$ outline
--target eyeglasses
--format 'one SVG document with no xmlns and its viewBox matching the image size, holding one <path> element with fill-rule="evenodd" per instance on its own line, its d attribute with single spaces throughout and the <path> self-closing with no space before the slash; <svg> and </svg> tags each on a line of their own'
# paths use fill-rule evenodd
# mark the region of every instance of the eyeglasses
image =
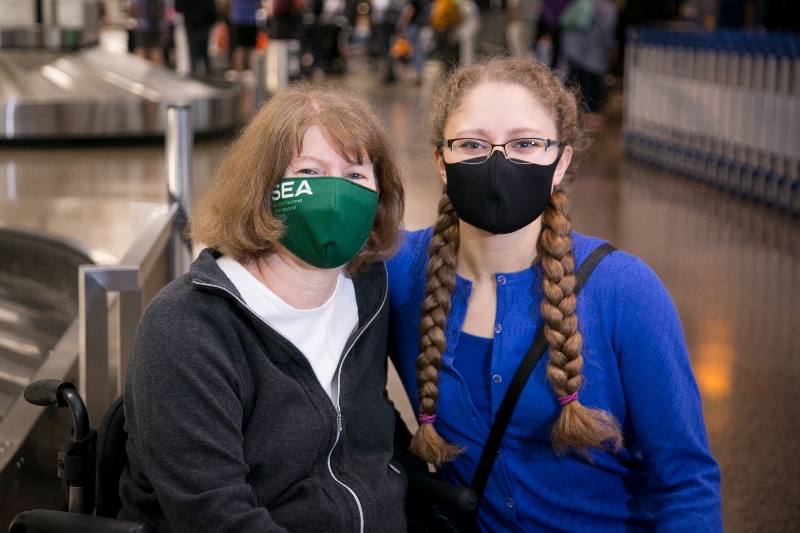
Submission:
<svg viewBox="0 0 800 533">
<path fill-rule="evenodd" d="M 444 145 L 448 146 L 456 163 L 475 164 L 485 163 L 497 147 L 502 147 L 505 157 L 510 161 L 517 164 L 532 164 L 549 165 L 555 161 L 561 149 L 565 146 L 563 142 L 541 138 L 524 138 L 511 140 L 501 144 L 493 144 L 482 139 L 464 138 L 444 140 Z M 552 146 L 558 149 L 547 151 Z M 440 154 L 443 149 L 440 145 Z"/>
</svg>

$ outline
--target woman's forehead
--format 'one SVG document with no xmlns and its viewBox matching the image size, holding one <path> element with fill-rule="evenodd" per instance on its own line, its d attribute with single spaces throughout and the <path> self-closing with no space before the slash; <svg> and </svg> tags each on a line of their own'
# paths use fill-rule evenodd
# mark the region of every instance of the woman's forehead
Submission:
<svg viewBox="0 0 800 533">
<path fill-rule="evenodd" d="M 335 155 L 353 164 L 371 164 L 370 158 L 364 145 L 352 136 L 345 135 L 334 137 L 329 128 L 322 124 L 311 124 L 303 134 L 295 157 L 322 155 L 330 156 Z"/>
<path fill-rule="evenodd" d="M 446 136 L 451 139 L 453 135 L 467 134 L 472 131 L 490 130 L 496 132 L 524 132 L 528 135 L 556 136 L 556 125 L 552 113 L 547 110 L 542 102 L 532 94 L 530 90 L 520 85 L 512 83 L 483 82 L 467 91 L 458 105 L 448 119 L 445 128 Z"/>
</svg>

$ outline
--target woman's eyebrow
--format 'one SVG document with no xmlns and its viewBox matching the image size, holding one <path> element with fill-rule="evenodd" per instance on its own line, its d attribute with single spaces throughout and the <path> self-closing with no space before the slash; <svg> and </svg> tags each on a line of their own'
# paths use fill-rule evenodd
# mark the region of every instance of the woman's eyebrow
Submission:
<svg viewBox="0 0 800 533">
<path fill-rule="evenodd" d="M 544 133 L 540 130 L 535 128 L 523 127 L 518 127 L 520 128 L 515 128 L 509 131 L 509 134 L 514 136 L 518 135 L 529 136 L 536 136 L 543 137 Z"/>
<path fill-rule="evenodd" d="M 364 160 L 362 163 L 354 162 L 349 164 L 350 167 L 359 168 L 371 168 L 374 166 L 372 162 L 368 160 Z"/>
<path fill-rule="evenodd" d="M 313 164 L 321 166 L 325 166 L 328 162 L 327 160 L 323 160 L 311 155 L 301 155 L 292 159 L 289 164 L 293 166 L 307 164 Z M 370 169 L 374 166 L 372 162 L 365 158 L 360 164 L 356 161 L 351 162 L 349 159 L 343 157 L 345 162 L 346 160 L 348 168 Z"/>
<path fill-rule="evenodd" d="M 300 161 L 307 161 L 305 160 L 316 162 L 318 163 L 322 161 L 321 160 L 313 156 L 309 155 L 299 155 L 291 159 L 292 163 Z"/>
<path fill-rule="evenodd" d="M 489 137 L 489 133 L 485 130 L 481 128 L 472 129 L 468 129 L 460 130 L 455 134 L 454 138 L 474 138 Z"/>
<path fill-rule="evenodd" d="M 513 140 L 514 138 L 529 137 L 543 137 L 544 133 L 539 129 L 527 127 L 519 127 L 506 131 L 509 138 L 508 140 Z M 483 138 L 487 139 L 490 137 L 490 133 L 486 130 L 482 128 L 477 128 L 473 129 L 467 129 L 459 131 L 454 138 Z"/>
</svg>

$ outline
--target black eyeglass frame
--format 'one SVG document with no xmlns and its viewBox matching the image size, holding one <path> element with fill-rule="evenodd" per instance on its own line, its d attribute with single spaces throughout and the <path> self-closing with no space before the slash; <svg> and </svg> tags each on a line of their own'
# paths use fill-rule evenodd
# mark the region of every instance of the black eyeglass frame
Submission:
<svg viewBox="0 0 800 533">
<path fill-rule="evenodd" d="M 543 142 L 545 147 L 545 151 L 551 146 L 557 147 L 560 153 L 567 144 L 559 141 L 544 138 L 528 137 L 524 137 L 510 140 L 500 144 L 494 144 L 482 139 L 469 137 L 471 138 L 466 138 L 444 139 L 444 144 L 438 146 L 439 151 L 443 156 L 443 149 L 446 145 L 453 153 L 452 144 L 460 140 L 474 140 L 484 142 L 490 145 L 491 149 L 486 158 L 481 161 L 474 162 L 469 160 L 462 161 L 459 163 L 470 164 L 481 164 L 488 160 L 493 155 L 495 147 L 502 147 L 503 154 L 508 160 L 517 164 L 537 164 L 530 162 L 511 158 L 508 154 L 506 146 L 511 143 L 525 139 L 529 139 Z"/>
</svg>

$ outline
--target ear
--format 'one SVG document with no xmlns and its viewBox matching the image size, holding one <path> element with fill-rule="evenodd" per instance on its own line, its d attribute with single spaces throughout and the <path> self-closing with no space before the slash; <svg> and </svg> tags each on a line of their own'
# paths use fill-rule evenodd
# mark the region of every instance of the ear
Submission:
<svg viewBox="0 0 800 533">
<path fill-rule="evenodd" d="M 567 145 L 564 149 L 558 164 L 555 171 L 553 181 L 553 187 L 558 186 L 562 181 L 570 164 L 573 152 L 571 146 Z"/>
<path fill-rule="evenodd" d="M 438 148 L 434 148 L 434 153 L 438 169 L 442 180 L 445 185 L 447 184 L 446 171 L 443 157 Z"/>
</svg>

